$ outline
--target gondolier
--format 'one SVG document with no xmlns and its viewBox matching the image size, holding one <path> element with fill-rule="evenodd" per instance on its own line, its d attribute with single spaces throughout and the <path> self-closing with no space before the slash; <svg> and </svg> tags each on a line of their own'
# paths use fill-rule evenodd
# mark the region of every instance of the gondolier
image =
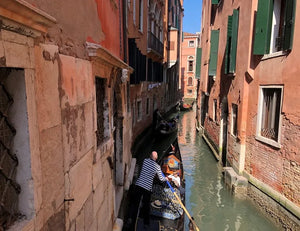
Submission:
<svg viewBox="0 0 300 231">
<path fill-rule="evenodd" d="M 126 230 L 134 230 L 134 225 L 141 197 L 143 196 L 143 206 L 141 212 L 141 214 L 144 219 L 144 225 L 148 225 L 149 221 L 150 201 L 153 183 L 154 178 L 157 174 L 159 180 L 163 182 L 168 180 L 168 178 L 163 176 L 160 166 L 156 162 L 158 156 L 156 151 L 154 151 L 150 154 L 150 158 L 146 158 L 143 162 L 142 168 L 139 177 L 136 182 L 133 194 L 133 200 L 132 204 L 130 208 L 129 217 L 126 224 Z"/>
</svg>

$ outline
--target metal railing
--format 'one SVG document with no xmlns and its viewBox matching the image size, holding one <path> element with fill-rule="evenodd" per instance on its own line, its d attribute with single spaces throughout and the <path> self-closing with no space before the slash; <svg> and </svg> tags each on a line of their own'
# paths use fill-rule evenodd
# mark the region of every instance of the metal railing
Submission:
<svg viewBox="0 0 300 231">
<path fill-rule="evenodd" d="M 162 56 L 163 54 L 163 43 L 150 31 L 148 31 L 148 48 L 150 48 Z"/>
</svg>

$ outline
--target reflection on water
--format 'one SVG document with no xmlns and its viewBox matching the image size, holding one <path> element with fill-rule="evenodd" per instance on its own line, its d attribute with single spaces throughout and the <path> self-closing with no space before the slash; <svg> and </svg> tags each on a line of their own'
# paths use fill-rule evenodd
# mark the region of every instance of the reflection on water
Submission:
<svg viewBox="0 0 300 231">
<path fill-rule="evenodd" d="M 195 129 L 195 116 L 194 112 L 186 112 L 180 116 L 181 122 L 179 126 L 178 138 L 182 156 L 186 182 L 186 205 L 187 209 L 195 219 L 196 222 L 199 226 L 200 230 L 211 231 L 217 230 L 253 231 L 269 231 L 279 230 L 265 217 L 247 200 L 241 200 L 233 197 L 230 191 L 225 187 L 222 176 L 222 167 L 216 161 L 213 155 L 204 141 L 197 133 Z M 186 223 L 188 222 L 186 218 Z"/>
</svg>

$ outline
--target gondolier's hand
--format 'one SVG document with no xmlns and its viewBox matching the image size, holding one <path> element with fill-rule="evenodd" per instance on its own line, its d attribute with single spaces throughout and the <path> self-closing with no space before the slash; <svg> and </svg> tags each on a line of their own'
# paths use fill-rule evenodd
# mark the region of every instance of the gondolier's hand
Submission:
<svg viewBox="0 0 300 231">
<path fill-rule="evenodd" d="M 169 181 L 169 178 L 167 177 L 164 178 L 166 179 L 164 180 Z"/>
</svg>

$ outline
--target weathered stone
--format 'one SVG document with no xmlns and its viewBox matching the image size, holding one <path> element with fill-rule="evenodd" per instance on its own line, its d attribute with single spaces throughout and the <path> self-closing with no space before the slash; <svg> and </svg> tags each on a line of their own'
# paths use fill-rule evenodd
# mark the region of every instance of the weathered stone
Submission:
<svg viewBox="0 0 300 231">
<path fill-rule="evenodd" d="M 6 30 L 2 30 L 1 32 L 1 36 L 4 41 L 12 42 L 15 43 L 25 45 L 31 47 L 33 47 L 34 43 L 33 39 L 29 37 L 22 35 L 21 34 Z"/>
<path fill-rule="evenodd" d="M 91 63 L 89 61 L 78 59 L 68 56 L 63 55 L 59 55 L 61 68 L 62 100 L 61 104 L 64 109 L 67 103 L 71 106 L 80 105 L 89 101 L 92 101 L 93 97 L 93 92 L 95 91 L 94 86 L 94 77 L 92 73 Z"/>
<path fill-rule="evenodd" d="M 88 231 L 99 231 L 101 228 L 98 229 L 98 223 L 97 219 L 93 219 L 93 222 L 89 228 Z"/>
<path fill-rule="evenodd" d="M 93 221 L 96 216 L 94 218 L 94 210 L 93 197 L 93 193 L 91 193 L 84 206 L 84 218 L 85 228 L 86 230 L 90 230 L 91 224 L 92 226 Z"/>
<path fill-rule="evenodd" d="M 34 66 L 32 64 L 31 59 L 35 59 L 33 55 L 30 55 L 33 49 L 27 46 L 9 42 L 3 42 L 5 53 L 6 61 L 6 65 L 7 67 L 26 68 L 34 68 Z"/>
<path fill-rule="evenodd" d="M 82 209 L 76 218 L 76 230 L 87 230 L 85 229 L 84 216 L 84 212 Z"/>
<path fill-rule="evenodd" d="M 68 198 L 74 199 L 74 201 L 69 203 L 69 221 L 75 219 L 78 211 L 82 209 L 85 202 L 88 198 L 92 191 L 92 151 L 90 151 L 85 155 L 71 168 L 69 172 L 66 176 L 67 177 L 66 188 L 67 189 L 65 197 Z"/>
<path fill-rule="evenodd" d="M 56 46 L 50 45 L 43 45 L 45 46 L 35 48 L 36 74 L 36 94 L 39 95 L 39 102 L 37 105 L 39 116 L 39 126 L 40 130 L 41 130 L 55 126 L 61 123 L 61 116 L 59 94 L 58 87 L 59 75 L 58 64 L 56 59 L 54 62 L 45 60 L 42 53 L 47 52 L 52 58 L 58 50 Z"/>
<path fill-rule="evenodd" d="M 93 189 L 95 190 L 101 182 L 103 177 L 103 172 L 102 174 L 103 169 L 102 167 L 102 163 L 103 162 L 99 161 L 93 164 Z"/>
<path fill-rule="evenodd" d="M 104 185 L 103 184 L 99 184 L 94 190 L 93 199 L 93 204 L 94 208 L 93 213 L 94 211 L 93 217 L 96 217 L 98 211 L 101 207 L 102 206 L 105 199 L 106 193 L 107 195 L 107 190 L 106 190 Z"/>
<path fill-rule="evenodd" d="M 63 139 L 65 154 L 64 159 L 65 157 L 65 172 L 76 163 L 76 161 L 80 159 L 88 150 L 92 149 L 95 141 L 94 137 L 95 137 L 94 129 L 93 116 L 93 104 L 94 103 L 90 102 L 85 104 L 80 107 L 70 107 L 66 108 L 62 111 L 63 133 Z"/>
<path fill-rule="evenodd" d="M 64 189 L 65 184 L 63 174 L 63 152 L 62 147 L 61 126 L 57 126 L 52 128 L 45 130 L 41 133 L 40 141 L 41 151 L 41 162 L 43 186 L 42 195 L 43 202 L 42 202 L 44 214 L 43 215 L 45 221 L 49 219 L 57 210 L 63 203 L 65 190 Z"/>
</svg>

